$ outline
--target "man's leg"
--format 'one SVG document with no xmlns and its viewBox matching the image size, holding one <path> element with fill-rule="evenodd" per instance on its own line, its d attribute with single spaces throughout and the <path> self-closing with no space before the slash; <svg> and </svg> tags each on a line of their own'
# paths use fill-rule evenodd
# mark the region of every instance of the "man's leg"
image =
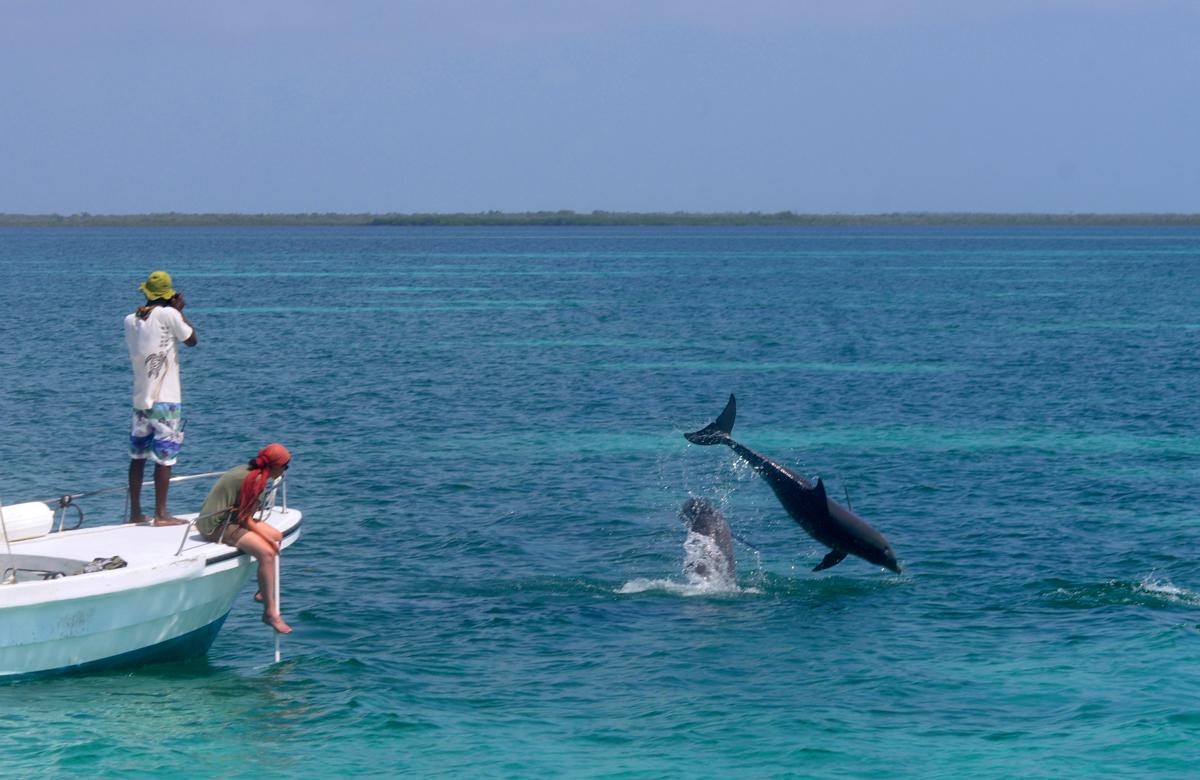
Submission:
<svg viewBox="0 0 1200 780">
<path fill-rule="evenodd" d="M 140 501 L 141 486 L 144 479 L 144 473 L 145 459 L 130 459 L 128 479 L 128 484 L 130 504 L 130 514 L 128 520 L 132 522 L 142 522 L 146 519 L 142 512 Z"/>
<path fill-rule="evenodd" d="M 154 524 L 157 526 L 182 524 L 186 521 L 171 516 L 168 511 L 168 494 L 172 469 L 181 448 L 184 436 L 183 431 L 183 423 L 179 404 L 164 404 L 155 404 L 152 411 L 154 435 L 152 453 L 155 463 L 154 479 L 156 495 Z"/>
<path fill-rule="evenodd" d="M 130 514 L 128 520 L 132 522 L 143 522 L 148 519 L 143 513 L 140 499 L 141 489 L 145 476 L 145 459 L 150 456 L 153 440 L 152 424 L 145 412 L 134 409 L 132 419 L 129 446 L 130 463 L 128 477 L 128 488 L 130 503 Z"/>
<path fill-rule="evenodd" d="M 174 520 L 167 512 L 168 498 L 172 466 L 156 463 L 154 471 L 155 497 L 155 520 L 157 524 L 163 521 Z"/>
</svg>

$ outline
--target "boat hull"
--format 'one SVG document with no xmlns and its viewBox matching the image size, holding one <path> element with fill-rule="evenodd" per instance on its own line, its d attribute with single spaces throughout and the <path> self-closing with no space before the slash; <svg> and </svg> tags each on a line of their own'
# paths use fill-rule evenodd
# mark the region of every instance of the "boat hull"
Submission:
<svg viewBox="0 0 1200 780">
<path fill-rule="evenodd" d="M 31 674 L 47 674 L 169 659 L 180 659 L 206 652 L 254 565 L 245 555 L 207 574 L 204 559 L 187 559 L 167 565 L 171 570 L 133 571 L 123 578 L 124 569 L 40 583 L 43 598 L 29 604 L 5 608 L 0 633 L 0 677 Z M 79 589 L 63 587 L 64 594 L 45 594 L 46 586 L 69 586 L 81 582 L 92 587 L 103 585 L 106 591 L 87 596 L 73 592 Z M 149 579 L 155 580 L 142 586 L 138 581 Z M 96 582 L 102 576 L 109 581 Z"/>
<path fill-rule="evenodd" d="M 59 668 L 0 676 L 0 684 L 17 681 L 62 675 L 140 666 L 148 664 L 183 661 L 204 656 L 215 640 L 229 612 L 208 625 L 186 634 L 166 640 L 150 647 L 137 648 L 118 655 Z"/>
<path fill-rule="evenodd" d="M 185 549 L 182 555 L 158 554 L 124 568 L 4 586 L 0 597 L 0 681 L 196 657 L 207 652 L 229 613 L 231 605 L 255 569 L 254 558 L 229 546 L 208 544 L 196 537 L 197 546 Z M 289 546 L 299 535 L 299 512 L 281 513 L 289 519 L 283 546 Z M 155 540 L 139 540 L 122 557 L 162 544 Z M 105 532 L 94 528 L 95 539 L 75 541 L 95 547 Z M 179 544 L 172 533 L 170 546 Z M 132 531 L 123 528 L 119 532 L 128 536 Z"/>
</svg>

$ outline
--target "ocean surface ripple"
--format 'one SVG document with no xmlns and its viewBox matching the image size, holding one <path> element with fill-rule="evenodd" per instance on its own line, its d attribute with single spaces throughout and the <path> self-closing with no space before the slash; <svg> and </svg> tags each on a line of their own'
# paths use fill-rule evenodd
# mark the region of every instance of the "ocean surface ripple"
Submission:
<svg viewBox="0 0 1200 780">
<path fill-rule="evenodd" d="M 1195 500 L 1200 467 L 1200 232 L 1190 228 L 957 229 L 301 228 L 7 229 L 0 231 L 0 499 L 10 503 L 123 484 L 130 374 L 119 323 L 138 302 L 137 283 L 157 267 L 172 272 L 201 338 L 182 366 L 188 436 L 177 474 L 227 469 L 276 439 L 295 452 L 288 499 L 305 512 L 304 536 L 284 558 L 284 611 L 294 628 L 278 665 L 247 589 L 204 660 L 0 685 L 0 757 L 12 776 L 259 776 L 680 777 L 1191 777 L 1200 758 L 1200 521 Z M 853 558 L 826 572 L 810 572 L 826 551 L 786 517 L 766 485 L 726 449 L 689 446 L 680 434 L 709 422 L 735 391 L 738 440 L 825 484 L 889 537 L 905 569 L 897 576 Z M 709 588 L 688 580 L 679 507 L 690 495 L 716 501 L 737 534 L 737 582 Z M 91 525 L 118 519 L 120 494 L 84 504 Z M 195 512 L 205 488 L 179 485 L 171 508 Z"/>
</svg>

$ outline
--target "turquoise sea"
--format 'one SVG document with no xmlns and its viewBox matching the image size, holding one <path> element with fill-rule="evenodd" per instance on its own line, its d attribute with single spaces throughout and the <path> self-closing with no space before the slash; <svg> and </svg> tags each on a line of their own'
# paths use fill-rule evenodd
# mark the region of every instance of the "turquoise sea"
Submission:
<svg viewBox="0 0 1200 780">
<path fill-rule="evenodd" d="M 276 439 L 293 449 L 288 501 L 305 512 L 304 535 L 283 558 L 283 608 L 296 633 L 284 639 L 280 665 L 247 589 L 205 660 L 0 685 L 0 774 L 15 777 L 872 777 L 1194 777 L 1200 760 L 1200 408 L 1200 229 L 991 227 L 886 229 L 426 228 L 3 229 L 0 233 L 0 496 L 7 504 L 123 484 L 130 380 L 120 321 L 140 301 L 136 285 L 155 268 L 172 272 L 201 342 L 183 355 L 187 440 L 176 474 L 225 470 Z M 890 539 L 905 569 L 898 576 L 853 558 L 826 572 L 810 572 L 826 551 L 786 516 L 765 484 L 724 448 L 689 446 L 680 434 L 712 421 L 732 391 L 738 397 L 737 439 L 826 484 Z M 680 504 L 691 495 L 716 500 L 739 536 L 737 587 L 701 588 L 686 578 Z M 83 504 L 92 525 L 118 520 L 123 498 L 113 493 Z M 196 512 L 206 488 L 183 484 L 171 492 L 171 509 Z"/>
</svg>

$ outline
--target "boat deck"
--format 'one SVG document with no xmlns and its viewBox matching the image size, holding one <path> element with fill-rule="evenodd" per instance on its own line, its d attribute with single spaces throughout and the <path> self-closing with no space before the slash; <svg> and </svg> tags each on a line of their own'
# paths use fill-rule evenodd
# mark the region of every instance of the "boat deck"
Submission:
<svg viewBox="0 0 1200 780">
<path fill-rule="evenodd" d="M 60 557 L 88 562 L 98 557 L 120 556 L 131 567 L 158 564 L 174 558 L 203 558 L 207 566 L 245 554 L 230 546 L 206 541 L 192 526 L 187 526 L 187 538 L 180 551 L 180 542 L 184 539 L 185 525 L 156 527 L 146 524 L 125 523 L 76 529 L 15 542 L 11 546 L 13 554 Z M 267 519 L 268 523 L 284 533 L 283 547 L 288 546 L 296 537 L 301 521 L 301 512 L 293 508 L 285 510 L 277 506 Z M 196 514 L 184 514 L 180 518 L 191 521 Z"/>
</svg>

